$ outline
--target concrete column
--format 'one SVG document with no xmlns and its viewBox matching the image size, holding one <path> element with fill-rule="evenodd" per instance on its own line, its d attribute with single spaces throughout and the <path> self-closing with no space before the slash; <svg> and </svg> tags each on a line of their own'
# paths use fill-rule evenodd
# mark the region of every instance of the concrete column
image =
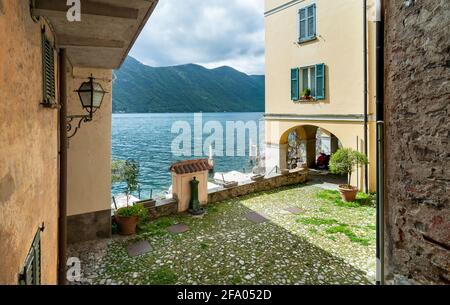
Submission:
<svg viewBox="0 0 450 305">
<path fill-rule="evenodd" d="M 317 142 L 316 138 L 310 138 L 312 139 L 308 139 L 306 143 L 306 152 L 307 164 L 308 168 L 311 168 L 315 166 L 316 162 L 316 142 Z"/>
<path fill-rule="evenodd" d="M 334 154 L 339 148 L 339 141 L 337 137 L 332 134 L 331 135 L 331 140 L 330 138 L 331 143 L 330 146 L 330 150 L 331 154 Z"/>
<path fill-rule="evenodd" d="M 280 160 L 279 165 L 280 169 L 286 169 L 288 168 L 287 164 L 288 144 L 283 144 L 279 146 L 279 150 Z"/>
</svg>

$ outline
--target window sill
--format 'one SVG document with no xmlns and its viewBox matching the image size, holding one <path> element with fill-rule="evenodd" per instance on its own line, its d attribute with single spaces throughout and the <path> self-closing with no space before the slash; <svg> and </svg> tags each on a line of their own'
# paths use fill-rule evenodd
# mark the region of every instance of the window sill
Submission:
<svg viewBox="0 0 450 305">
<path fill-rule="evenodd" d="M 312 97 L 306 98 L 308 97 L 301 97 L 301 98 L 293 102 L 298 103 L 306 103 L 317 102 L 318 100 L 316 98 Z"/>
<path fill-rule="evenodd" d="M 57 103 L 54 102 L 50 103 L 45 101 L 41 103 L 41 106 L 45 108 L 52 109 L 59 109 L 62 107 Z"/>
<path fill-rule="evenodd" d="M 311 96 L 309 97 L 304 96 L 300 98 L 300 101 L 307 102 L 312 101 L 316 101 L 316 100 L 315 98 Z"/>
<path fill-rule="evenodd" d="M 314 37 L 303 39 L 304 40 L 300 40 L 297 42 L 299 45 L 304 44 L 317 40 L 317 36 L 312 36 Z"/>
</svg>

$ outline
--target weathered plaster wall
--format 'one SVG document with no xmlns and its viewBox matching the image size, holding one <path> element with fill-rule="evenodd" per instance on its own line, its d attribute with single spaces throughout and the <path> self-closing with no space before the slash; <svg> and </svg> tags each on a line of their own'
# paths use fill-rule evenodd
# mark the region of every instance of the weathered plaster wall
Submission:
<svg viewBox="0 0 450 305">
<path fill-rule="evenodd" d="M 110 206 L 111 202 L 111 136 L 112 104 L 112 71 L 103 69 L 72 68 L 68 73 L 68 115 L 80 115 L 87 114 L 82 107 L 78 94 L 74 92 L 92 74 L 107 93 L 100 108 L 94 115 L 92 122 L 83 123 L 76 135 L 70 139 L 68 154 L 68 230 L 69 242 L 88 240 L 110 236 L 111 228 Z M 73 128 L 77 125 L 78 121 L 74 122 Z"/>
<path fill-rule="evenodd" d="M 18 274 L 22 268 L 34 237 L 40 225 L 45 223 L 45 230 L 41 236 L 42 258 L 41 279 L 43 284 L 54 284 L 57 280 L 57 230 L 58 206 L 58 110 L 43 108 L 40 104 L 42 100 L 42 75 L 41 24 L 32 22 L 29 11 L 29 2 L 25 0 L 18 1 L 0 1 L 0 170 L 0 284 L 18 284 Z M 47 32 L 48 37 L 52 40 L 52 34 Z"/>
<path fill-rule="evenodd" d="M 449 124 L 450 96 L 450 29 L 447 24 L 450 19 L 450 2 L 445 0 L 410 1 L 393 0 L 386 2 L 386 157 L 386 200 L 387 206 L 386 223 L 387 273 L 388 279 L 395 283 L 435 283 L 450 284 L 450 167 Z"/>
</svg>

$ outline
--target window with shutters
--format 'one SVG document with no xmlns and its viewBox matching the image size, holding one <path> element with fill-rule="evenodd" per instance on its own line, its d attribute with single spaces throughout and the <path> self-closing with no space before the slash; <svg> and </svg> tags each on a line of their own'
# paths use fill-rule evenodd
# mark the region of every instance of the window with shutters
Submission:
<svg viewBox="0 0 450 305">
<path fill-rule="evenodd" d="M 310 41 L 316 39 L 316 3 L 306 7 L 299 10 L 299 43 Z"/>
<path fill-rule="evenodd" d="M 43 61 L 42 59 L 43 81 L 43 100 L 42 104 L 45 106 L 50 107 L 54 106 L 56 104 L 55 91 L 55 75 L 54 50 L 52 45 L 45 35 L 45 33 L 42 33 L 42 55 Z"/>
<path fill-rule="evenodd" d="M 41 252 L 40 229 L 34 239 L 26 259 L 25 264 L 22 271 L 19 275 L 19 285 L 40 285 L 41 265 Z"/>
<path fill-rule="evenodd" d="M 318 64 L 316 65 L 310 66 L 293 69 L 291 71 L 291 95 L 297 97 L 291 100 L 297 100 L 301 99 L 305 94 L 305 90 L 307 89 L 311 90 L 311 96 L 316 100 L 325 100 L 325 85 L 326 87 L 325 79 L 325 64 Z M 294 91 L 296 94 L 295 96 Z"/>
</svg>

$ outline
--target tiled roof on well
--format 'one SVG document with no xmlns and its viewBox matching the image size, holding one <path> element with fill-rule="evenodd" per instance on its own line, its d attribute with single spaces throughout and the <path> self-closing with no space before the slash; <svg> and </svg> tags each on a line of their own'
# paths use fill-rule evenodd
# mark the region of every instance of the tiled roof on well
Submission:
<svg viewBox="0 0 450 305">
<path fill-rule="evenodd" d="M 208 171 L 212 169 L 212 167 L 209 163 L 209 159 L 198 159 L 196 160 L 192 160 L 184 161 L 172 164 L 172 165 L 169 170 L 176 173 L 177 174 L 187 174 L 200 172 L 204 171 Z"/>
</svg>

